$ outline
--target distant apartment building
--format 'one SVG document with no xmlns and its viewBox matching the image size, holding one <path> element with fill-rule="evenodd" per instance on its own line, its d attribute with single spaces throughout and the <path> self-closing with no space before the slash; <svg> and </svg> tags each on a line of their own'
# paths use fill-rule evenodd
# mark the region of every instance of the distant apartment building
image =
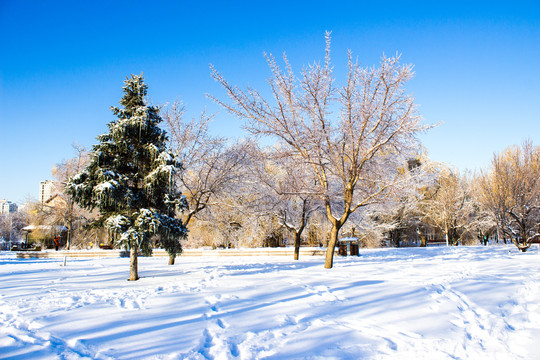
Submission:
<svg viewBox="0 0 540 360">
<path fill-rule="evenodd" d="M 31 207 L 31 203 L 27 202 L 20 204 L 18 204 L 18 212 L 26 213 Z"/>
<path fill-rule="evenodd" d="M 1 200 L 0 201 L 0 214 L 5 214 L 17 212 L 18 208 L 17 204 L 12 202 L 5 199 Z"/>
<path fill-rule="evenodd" d="M 39 201 L 42 206 L 46 205 L 47 201 L 58 193 L 53 181 L 50 180 L 40 181 L 39 197 Z"/>
</svg>

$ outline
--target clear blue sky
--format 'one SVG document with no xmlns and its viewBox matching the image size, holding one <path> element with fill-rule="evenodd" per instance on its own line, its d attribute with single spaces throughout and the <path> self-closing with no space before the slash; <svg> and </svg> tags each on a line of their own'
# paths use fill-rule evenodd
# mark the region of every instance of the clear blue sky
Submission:
<svg viewBox="0 0 540 360">
<path fill-rule="evenodd" d="M 210 77 L 209 64 L 214 64 L 232 83 L 264 88 L 269 72 L 262 54 L 265 50 L 278 56 L 285 51 L 295 67 L 323 58 L 325 29 L 333 32 L 333 58 L 337 76 L 342 75 L 346 64 L 346 50 L 351 49 L 364 65 L 375 65 L 382 54 L 402 53 L 402 62 L 415 64 L 416 77 L 407 87 L 415 96 L 426 123 L 444 123 L 421 137 L 431 159 L 449 163 L 462 170 L 486 168 L 493 154 L 528 137 L 537 145 L 540 132 L 540 1 L 453 1 L 443 2 L 315 1 L 217 2 L 155 1 L 0 1 L 0 197 L 20 203 L 29 195 L 37 198 L 39 181 L 51 178 L 50 172 L 54 164 L 74 155 L 72 144 L 77 143 L 90 147 L 113 118 L 109 108 L 118 104 L 124 79 L 128 74 L 144 72 L 152 103 L 161 104 L 181 98 L 192 116 L 206 110 L 219 113 L 212 130 L 230 137 L 240 136 L 241 121 L 232 118 L 205 97 L 206 92 L 223 98 L 224 93 Z"/>
</svg>

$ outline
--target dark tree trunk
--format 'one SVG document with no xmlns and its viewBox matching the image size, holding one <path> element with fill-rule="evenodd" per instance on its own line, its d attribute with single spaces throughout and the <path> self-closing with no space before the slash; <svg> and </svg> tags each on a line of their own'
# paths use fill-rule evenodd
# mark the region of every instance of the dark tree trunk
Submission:
<svg viewBox="0 0 540 360">
<path fill-rule="evenodd" d="M 301 238 L 301 233 L 295 231 L 294 233 L 295 237 L 294 244 L 294 260 L 299 260 L 299 254 Z"/>
<path fill-rule="evenodd" d="M 525 252 L 526 252 L 531 245 L 531 244 L 526 242 L 522 243 L 521 243 L 517 240 L 515 240 L 513 241 L 516 246 L 520 251 Z"/>
<path fill-rule="evenodd" d="M 401 230 L 399 229 L 395 229 L 391 231 L 391 236 L 394 246 L 398 248 L 401 247 Z"/>
<path fill-rule="evenodd" d="M 172 255 L 169 255 L 169 260 L 168 265 L 173 265 L 175 264 L 175 260 L 176 256 Z"/>
<path fill-rule="evenodd" d="M 137 250 L 139 250 L 135 247 L 132 247 L 130 251 L 130 276 L 129 281 L 135 281 L 139 279 L 138 274 L 138 257 Z"/>
<path fill-rule="evenodd" d="M 427 243 L 426 236 L 423 234 L 419 235 L 421 236 L 421 245 L 419 246 L 423 247 L 427 247 Z"/>
</svg>

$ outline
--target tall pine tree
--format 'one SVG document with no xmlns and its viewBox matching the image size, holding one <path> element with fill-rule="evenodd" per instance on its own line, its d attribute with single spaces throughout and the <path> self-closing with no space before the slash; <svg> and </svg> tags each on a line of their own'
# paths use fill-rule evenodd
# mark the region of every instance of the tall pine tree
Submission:
<svg viewBox="0 0 540 360">
<path fill-rule="evenodd" d="M 182 251 L 180 239 L 185 238 L 187 230 L 181 220 L 175 217 L 176 212 L 187 208 L 185 197 L 177 190 L 174 173 L 182 170 L 182 166 L 166 148 L 167 135 L 159 126 L 161 119 L 158 107 L 148 106 L 145 101 L 147 87 L 142 76 L 132 75 L 125 82 L 123 89 L 124 95 L 120 101 L 122 108 L 112 107 L 112 111 L 118 118 L 108 124 L 108 133 L 98 136 L 99 143 L 93 146 L 90 163 L 84 171 L 71 178 L 68 183 L 68 191 L 75 201 L 85 208 L 99 210 L 100 216 L 94 225 L 105 225 L 116 245 L 130 250 L 130 280 L 138 280 L 137 252 L 141 251 L 145 255 L 151 254 L 151 237 L 158 235 L 162 244 L 168 252 L 170 257 L 169 264 L 173 264 L 176 256 Z"/>
</svg>

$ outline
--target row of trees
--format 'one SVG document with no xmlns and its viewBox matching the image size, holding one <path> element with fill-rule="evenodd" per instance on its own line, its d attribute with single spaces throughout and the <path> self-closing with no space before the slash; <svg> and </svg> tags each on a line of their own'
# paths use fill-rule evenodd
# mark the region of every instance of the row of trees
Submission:
<svg viewBox="0 0 540 360">
<path fill-rule="evenodd" d="M 494 223 L 499 237 L 509 237 L 520 250 L 526 251 L 534 241 L 540 241 L 540 147 L 534 147 L 531 141 L 525 141 L 521 147 L 513 146 L 494 156 L 490 170 L 479 175 L 477 196 L 479 201 L 487 211 L 490 218 Z"/>
<path fill-rule="evenodd" d="M 474 242 L 480 237 L 512 240 L 520 247 L 528 248 L 532 242 L 538 239 L 538 212 L 537 195 L 538 148 L 526 141 L 521 147 L 513 146 L 494 156 L 491 167 L 477 175 L 463 174 L 441 164 L 434 164 L 423 158 L 424 177 L 417 180 L 413 191 L 396 191 L 396 197 L 373 205 L 371 210 L 351 219 L 346 229 L 349 234 L 353 226 L 368 246 L 377 246 L 386 238 L 392 246 L 405 246 L 412 241 L 425 244 L 425 240 L 436 239 L 445 241 L 450 245 Z M 187 246 L 260 246 L 273 243 L 265 239 L 271 236 L 297 238 L 312 245 L 327 244 L 329 225 L 324 219 L 321 205 L 313 198 L 295 194 L 295 189 L 303 188 L 307 178 L 299 168 L 291 168 L 284 158 L 272 159 L 269 152 L 252 154 L 257 148 L 237 144 L 232 146 L 223 145 L 223 151 L 207 157 L 206 168 L 201 163 L 191 171 L 182 172 L 182 191 L 187 195 L 190 211 L 179 215 L 190 228 L 190 237 Z M 20 229 L 29 224 L 59 224 L 67 227 L 73 235 L 67 246 L 84 247 L 107 240 L 99 230 L 83 227 L 96 217 L 96 213 L 85 211 L 72 202 L 64 201 L 53 207 L 34 205 L 28 211 L 0 216 L 0 235 L 6 239 L 20 236 Z M 57 187 L 61 189 L 72 169 L 79 156 L 56 165 L 53 171 L 57 179 Z M 227 171 L 220 172 L 220 161 L 229 166 Z M 420 164 L 415 161 L 408 167 L 416 167 Z M 223 156 L 237 152 L 238 156 Z M 181 118 L 176 118 L 180 123 L 186 125 Z M 196 180 L 205 178 L 206 184 Z M 60 195 L 68 201 L 66 194 Z"/>
<path fill-rule="evenodd" d="M 207 129 L 212 117 L 204 113 L 198 118 L 186 121 L 184 107 L 178 102 L 164 109 L 148 105 L 145 99 L 147 87 L 140 75 L 127 78 L 120 108 L 112 108 L 118 119 L 109 124 L 109 132 L 98 137 L 99 143 L 90 151 L 85 171 L 65 176 L 67 204 L 77 204 L 93 217 L 94 226 L 105 226 L 116 245 L 131 248 L 132 280 L 136 280 L 136 258 L 138 250 L 148 253 L 155 242 L 168 250 L 172 263 L 181 250 L 180 240 L 187 236 L 186 227 L 190 228 L 189 243 L 197 245 L 252 246 L 275 243 L 285 233 L 293 238 L 297 260 L 301 239 L 328 246 L 325 267 L 331 268 L 338 237 L 345 232 L 353 233 L 374 246 L 387 236 L 397 247 L 419 237 L 424 246 L 428 238 L 443 234 L 447 244 L 454 244 L 496 232 L 500 238 L 509 237 L 524 251 L 539 235 L 539 150 L 527 142 L 522 148 L 512 148 L 494 158 L 492 169 L 475 177 L 463 175 L 443 165 L 431 163 L 423 153 L 416 135 L 425 130 L 411 95 L 406 92 L 405 85 L 413 76 L 412 66 L 399 65 L 399 57 L 382 58 L 378 67 L 363 67 L 349 54 L 348 71 L 344 82 L 339 85 L 334 77 L 330 54 L 330 37 L 328 33 L 324 62 L 308 66 L 297 76 L 284 55 L 282 69 L 270 54 L 267 59 L 271 72 L 269 98 L 253 88 L 242 89 L 233 85 L 212 67 L 212 76 L 225 90 L 228 100 L 211 97 L 232 114 L 241 118 L 252 137 L 232 144 L 226 139 L 211 135 Z M 71 214 L 64 219 L 65 224 L 84 217 Z M 270 138 L 273 146 L 261 147 L 261 138 L 266 144 Z M 168 131 L 169 138 L 161 127 L 162 120 Z"/>
</svg>

